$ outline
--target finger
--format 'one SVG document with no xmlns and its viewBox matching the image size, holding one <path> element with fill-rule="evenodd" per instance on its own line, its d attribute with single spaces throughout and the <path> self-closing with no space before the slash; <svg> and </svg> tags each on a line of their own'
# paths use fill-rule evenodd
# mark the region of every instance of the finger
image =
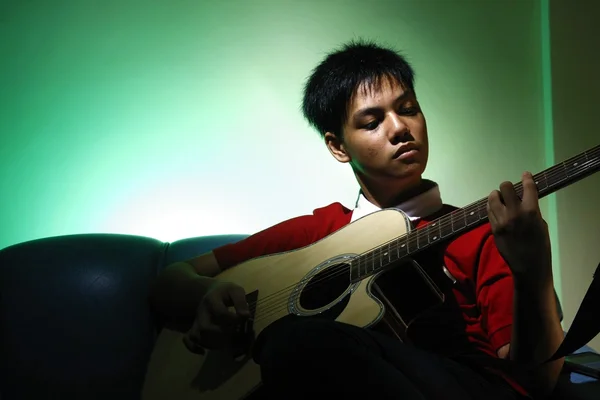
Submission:
<svg viewBox="0 0 600 400">
<path fill-rule="evenodd" d="M 235 324 L 238 320 L 238 316 L 234 313 L 230 311 L 225 303 L 222 298 L 218 297 L 208 301 L 208 305 L 211 318 L 211 322 L 215 322 L 219 325 L 231 325 Z"/>
<path fill-rule="evenodd" d="M 187 337 L 187 342 L 192 342 L 198 345 L 201 345 L 203 327 L 208 326 L 211 324 L 210 320 L 207 315 L 207 312 L 202 309 L 204 308 L 199 308 L 199 310 L 192 326 L 185 336 Z"/>
<path fill-rule="evenodd" d="M 200 311 L 192 328 L 187 334 L 189 341 L 198 346 L 208 349 L 220 348 L 224 343 L 229 334 L 222 329 L 219 325 L 215 324 L 212 320 L 210 312 L 205 308 L 201 308 Z"/>
<path fill-rule="evenodd" d="M 526 209 L 531 210 L 537 210 L 539 206 L 539 199 L 537 187 L 532 175 L 530 172 L 525 172 L 522 177 L 523 191 L 523 204 Z"/>
<path fill-rule="evenodd" d="M 193 332 L 200 341 L 202 338 L 202 332 L 207 331 L 205 330 L 213 329 L 217 327 L 217 325 L 213 323 L 210 312 L 205 306 L 200 308 L 199 312 L 196 319 L 197 323 L 197 329 Z"/>
<path fill-rule="evenodd" d="M 496 231 L 499 226 L 499 222 L 497 217 L 494 212 L 494 208 L 497 208 L 498 206 L 502 207 L 500 199 L 500 193 L 497 191 L 493 191 L 488 198 L 488 201 L 486 205 L 487 214 L 492 228 L 492 231 Z"/>
<path fill-rule="evenodd" d="M 191 352 L 196 354 L 200 354 L 202 355 L 206 353 L 206 352 L 205 348 L 200 345 L 195 341 L 187 334 L 183 336 L 182 340 L 187 349 Z"/>
<path fill-rule="evenodd" d="M 502 202 L 501 193 L 497 190 L 493 190 L 488 197 L 488 206 L 491 211 L 498 217 L 499 217 L 504 213 L 505 207 L 503 203 Z"/>
<path fill-rule="evenodd" d="M 183 341 L 188 350 L 193 353 L 200 354 L 204 354 L 205 350 L 200 343 L 200 338 L 201 326 L 200 319 L 201 307 L 199 310 L 190 330 L 183 336 Z"/>
<path fill-rule="evenodd" d="M 201 336 L 188 332 L 182 339 L 185 345 L 188 349 L 190 351 L 197 354 L 205 354 L 206 350 L 223 348 L 231 339 L 231 333 L 225 332 L 218 325 L 213 325 L 210 327 L 202 330 Z"/>
<path fill-rule="evenodd" d="M 511 182 L 503 182 L 500 186 L 500 191 L 502 198 L 503 202 L 510 213 L 517 210 L 520 205 L 521 201 L 516 192 L 514 186 Z"/>
<path fill-rule="evenodd" d="M 213 322 L 210 311 L 206 307 L 206 305 L 202 305 L 199 309 L 196 317 L 191 329 L 187 332 L 190 339 L 200 344 L 204 344 L 203 332 L 210 330 L 218 329 L 218 325 Z"/>
<path fill-rule="evenodd" d="M 231 303 L 235 309 L 238 315 L 242 317 L 250 317 L 250 313 L 248 304 L 246 299 L 246 295 L 244 291 L 241 287 L 234 287 L 229 292 L 229 296 Z"/>
</svg>

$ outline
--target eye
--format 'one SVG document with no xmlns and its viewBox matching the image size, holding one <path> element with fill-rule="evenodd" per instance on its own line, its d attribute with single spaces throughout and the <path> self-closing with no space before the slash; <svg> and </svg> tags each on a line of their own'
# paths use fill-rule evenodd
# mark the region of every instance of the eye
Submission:
<svg viewBox="0 0 600 400">
<path fill-rule="evenodd" d="M 420 111 L 419 107 L 404 107 L 399 110 L 399 111 L 400 114 L 404 115 L 408 115 L 413 116 L 417 114 Z"/>
<path fill-rule="evenodd" d="M 363 126 L 363 129 L 369 130 L 373 130 L 377 128 L 379 124 L 379 121 L 377 120 L 375 120 Z"/>
</svg>

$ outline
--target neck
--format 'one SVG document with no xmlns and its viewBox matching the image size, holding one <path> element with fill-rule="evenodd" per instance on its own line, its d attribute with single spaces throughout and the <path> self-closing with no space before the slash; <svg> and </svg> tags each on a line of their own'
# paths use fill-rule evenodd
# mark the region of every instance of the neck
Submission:
<svg viewBox="0 0 600 400">
<path fill-rule="evenodd" d="M 357 177 L 363 194 L 371 203 L 383 209 L 395 206 L 432 188 L 435 184 L 428 180 L 423 179 L 420 177 L 412 182 L 403 185 L 395 190 L 391 190 L 395 185 L 391 183 L 387 184 L 369 185 Z"/>
</svg>

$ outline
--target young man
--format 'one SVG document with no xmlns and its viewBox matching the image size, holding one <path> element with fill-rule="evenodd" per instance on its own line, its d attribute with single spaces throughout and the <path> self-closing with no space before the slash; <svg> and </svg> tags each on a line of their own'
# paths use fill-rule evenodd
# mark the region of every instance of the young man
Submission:
<svg viewBox="0 0 600 400">
<path fill-rule="evenodd" d="M 545 364 L 533 370 L 524 381 L 487 365 L 484 361 L 469 361 L 468 355 L 510 359 L 522 363 L 546 360 L 557 349 L 563 337 L 555 302 L 548 231 L 540 213 L 535 185 L 529 173 L 523 175 L 524 192 L 521 200 L 510 182 L 505 182 L 489 196 L 487 210 L 490 222 L 454 239 L 439 250 L 449 283 L 444 286 L 446 305 L 413 332 L 414 343 L 406 344 L 378 332 L 332 321 L 293 317 L 277 321 L 259 335 L 254 356 L 261 369 L 264 386 L 278 398 L 299 399 L 325 392 L 338 398 L 361 395 L 376 399 L 510 399 L 547 394 L 554 388 L 563 360 Z M 428 142 L 425 118 L 417 100 L 412 69 L 402 56 L 391 50 L 366 42 L 354 42 L 331 54 L 314 70 L 305 87 L 303 110 L 306 118 L 321 134 L 328 149 L 336 160 L 350 165 L 361 189 L 354 211 L 337 203 L 315 210 L 313 214 L 291 219 L 234 244 L 227 245 L 188 261 L 168 266 L 159 278 L 153 292 L 153 304 L 170 326 L 187 333 L 186 344 L 191 351 L 198 352 L 227 345 L 227 334 L 233 325 L 249 315 L 243 289 L 236 285 L 211 279 L 221 271 L 251 258 L 295 249 L 314 243 L 349 223 L 380 209 L 394 207 L 401 209 L 417 229 L 454 208 L 443 204 L 436 184 L 422 178 L 428 159 Z M 227 310 L 232 305 L 236 313 Z"/>
</svg>

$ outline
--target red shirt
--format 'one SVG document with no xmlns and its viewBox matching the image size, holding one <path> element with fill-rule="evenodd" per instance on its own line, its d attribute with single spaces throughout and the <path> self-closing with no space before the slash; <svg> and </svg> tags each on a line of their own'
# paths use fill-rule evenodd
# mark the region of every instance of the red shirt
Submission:
<svg viewBox="0 0 600 400">
<path fill-rule="evenodd" d="M 455 238 L 445 247 L 443 257 L 444 263 L 449 272 L 456 280 L 452 290 L 463 319 L 464 335 L 474 348 L 493 357 L 497 357 L 497 350 L 504 345 L 510 343 L 512 326 L 513 284 L 512 273 L 496 247 L 489 224 L 484 224 Z M 325 207 L 314 210 L 313 214 L 298 217 L 285 221 L 246 238 L 239 242 L 216 248 L 213 252 L 221 268 L 225 269 L 250 259 L 265 255 L 294 250 L 314 243 L 350 223 L 352 212 L 339 203 L 334 203 Z M 523 388 L 505 375 L 501 374 L 518 392 L 525 394 Z M 416 224 L 417 229 L 429 223 L 425 217 Z"/>
</svg>

